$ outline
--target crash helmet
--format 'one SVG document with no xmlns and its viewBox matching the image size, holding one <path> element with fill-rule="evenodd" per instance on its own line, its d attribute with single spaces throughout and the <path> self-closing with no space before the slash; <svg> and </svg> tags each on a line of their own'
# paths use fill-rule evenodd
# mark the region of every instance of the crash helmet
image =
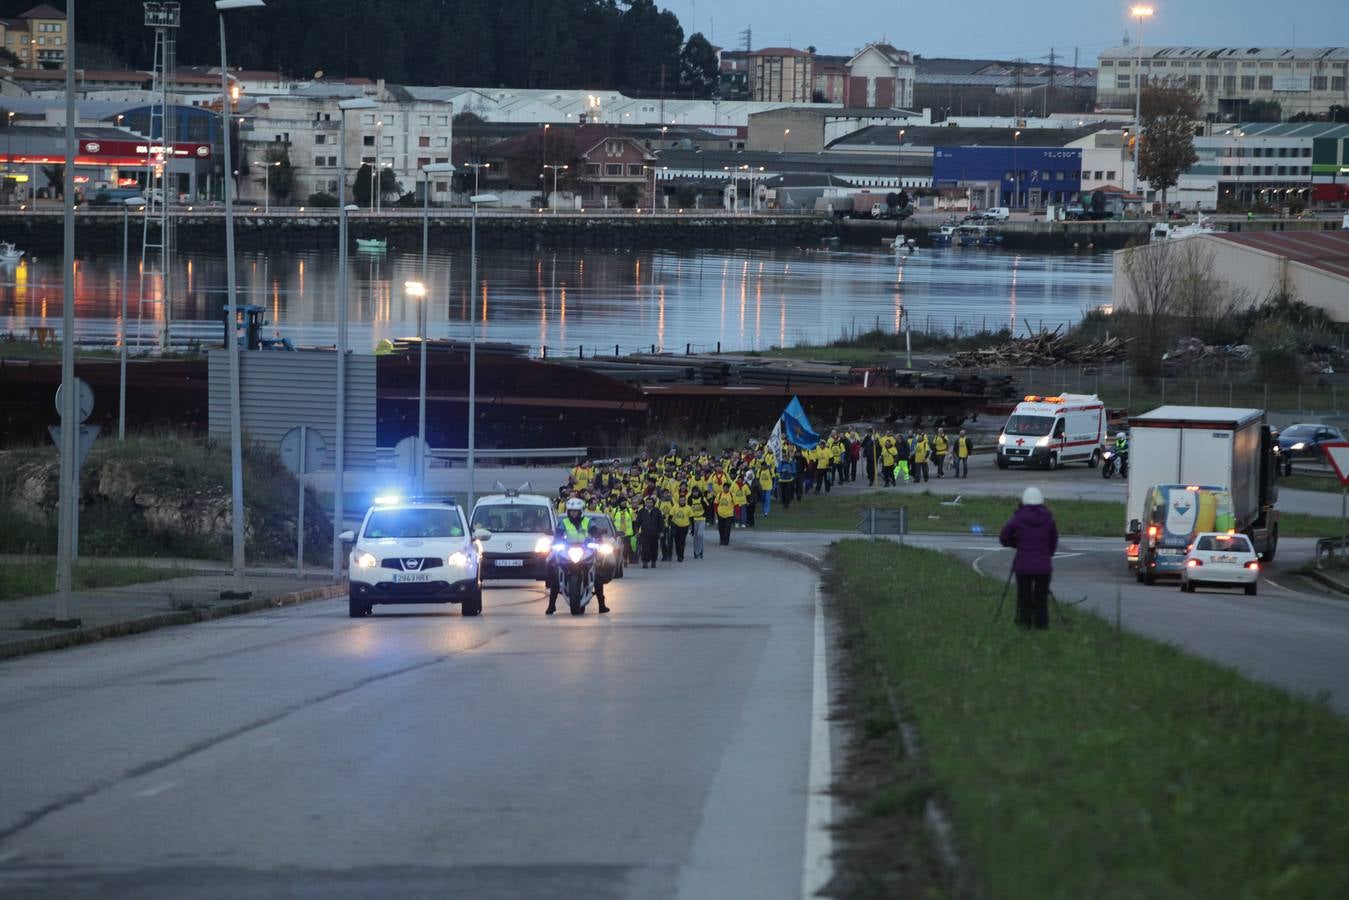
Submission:
<svg viewBox="0 0 1349 900">
<path fill-rule="evenodd" d="M 577 497 L 572 498 L 567 500 L 565 504 L 565 509 L 567 513 L 575 512 L 583 512 L 585 508 L 585 502 L 581 499 Z"/>
</svg>

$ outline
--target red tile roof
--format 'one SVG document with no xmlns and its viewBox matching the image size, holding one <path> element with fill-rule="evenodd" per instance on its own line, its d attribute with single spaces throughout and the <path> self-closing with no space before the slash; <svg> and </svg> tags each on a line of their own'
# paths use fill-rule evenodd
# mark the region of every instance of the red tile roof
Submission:
<svg viewBox="0 0 1349 900">
<path fill-rule="evenodd" d="M 1256 232 L 1218 233 L 1216 237 L 1234 244 L 1278 255 L 1301 264 L 1343 277 L 1349 277 L 1349 231 L 1323 231 L 1319 232 Z"/>
</svg>

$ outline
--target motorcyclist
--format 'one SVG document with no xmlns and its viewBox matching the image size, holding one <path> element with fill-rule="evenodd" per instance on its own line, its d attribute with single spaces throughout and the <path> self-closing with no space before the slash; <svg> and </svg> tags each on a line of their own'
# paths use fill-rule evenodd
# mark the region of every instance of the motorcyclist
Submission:
<svg viewBox="0 0 1349 900">
<path fill-rule="evenodd" d="M 560 520 L 554 535 L 555 540 L 570 543 L 581 543 L 599 535 L 599 530 L 585 514 L 585 502 L 578 497 L 573 497 L 565 502 L 565 517 Z M 550 616 L 556 612 L 556 602 L 561 586 L 560 566 L 554 565 L 549 584 L 549 603 L 545 613 Z M 599 610 L 601 614 L 609 612 L 605 599 L 603 585 L 598 577 L 594 577 L 594 592 L 599 604 Z"/>
<path fill-rule="evenodd" d="M 1116 454 L 1118 467 L 1121 475 L 1127 474 L 1129 457 L 1129 441 L 1127 432 L 1118 431 L 1115 438 L 1114 449 Z"/>
</svg>

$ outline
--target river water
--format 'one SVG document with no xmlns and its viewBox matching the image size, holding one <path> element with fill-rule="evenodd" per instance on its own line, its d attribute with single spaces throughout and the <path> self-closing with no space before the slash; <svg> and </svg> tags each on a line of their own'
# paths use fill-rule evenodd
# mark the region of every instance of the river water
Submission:
<svg viewBox="0 0 1349 900">
<path fill-rule="evenodd" d="M 633 351 L 641 349 L 746 350 L 831 341 L 850 331 L 898 330 L 906 313 L 914 330 L 942 332 L 1066 325 L 1111 302 L 1112 261 L 1109 252 L 1054 255 L 955 248 L 924 249 L 903 260 L 892 253 L 844 248 L 831 250 L 794 248 L 662 251 L 646 249 L 487 250 L 479 251 L 478 340 L 510 341 L 554 353 Z M 266 335 L 282 335 L 301 345 L 332 345 L 336 332 L 336 252 L 240 253 L 238 280 L 240 301 L 266 307 Z M 408 296 L 404 283 L 421 278 L 420 254 L 351 254 L 349 280 L 350 345 L 362 353 L 382 339 L 416 335 L 416 302 Z M 171 289 L 173 342 L 220 339 L 219 316 L 226 297 L 224 256 L 196 253 L 178 258 Z M 62 298 L 60 258 L 53 256 L 0 268 L 0 331 L 25 336 L 34 325 L 60 327 Z M 117 337 L 122 290 L 121 257 L 117 255 L 81 258 L 76 275 L 77 338 L 83 343 L 112 343 Z M 428 332 L 433 337 L 467 338 L 470 313 L 467 253 L 439 253 L 428 260 Z M 131 347 L 156 345 L 162 325 L 162 287 L 157 278 L 140 279 L 137 257 L 129 263 L 127 331 Z"/>
</svg>

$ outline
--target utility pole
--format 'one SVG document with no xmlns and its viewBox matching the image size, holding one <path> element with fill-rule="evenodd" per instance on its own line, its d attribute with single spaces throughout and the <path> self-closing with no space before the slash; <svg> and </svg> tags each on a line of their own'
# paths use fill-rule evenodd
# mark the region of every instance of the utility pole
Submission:
<svg viewBox="0 0 1349 900">
<path fill-rule="evenodd" d="M 1048 82 L 1044 94 L 1042 105 L 1042 118 L 1047 118 L 1049 93 L 1053 91 L 1056 72 L 1056 55 L 1055 48 L 1051 47 L 1050 53 L 1048 58 L 1049 62 L 1048 69 Z"/>
</svg>

